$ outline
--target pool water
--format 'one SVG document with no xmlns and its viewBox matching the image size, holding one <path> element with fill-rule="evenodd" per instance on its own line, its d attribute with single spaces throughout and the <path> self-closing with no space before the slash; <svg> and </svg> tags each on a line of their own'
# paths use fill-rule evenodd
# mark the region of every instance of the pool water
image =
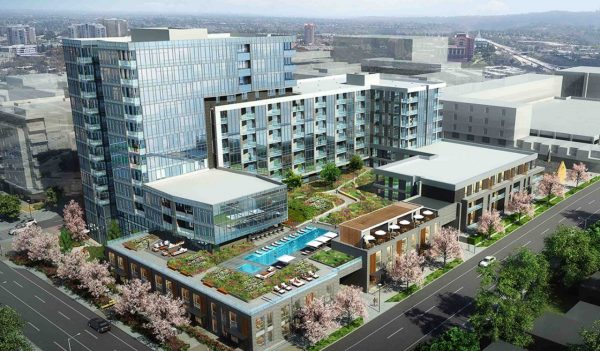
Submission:
<svg viewBox="0 0 600 351">
<path fill-rule="evenodd" d="M 247 263 L 242 265 L 239 268 L 240 271 L 253 275 L 259 272 L 264 269 L 262 267 L 254 264 Z"/>
<path fill-rule="evenodd" d="M 295 238 L 294 238 L 278 247 L 270 246 L 273 248 L 265 253 L 259 254 L 253 253 L 245 257 L 246 260 L 268 266 L 277 262 L 277 258 L 285 255 L 289 255 L 306 247 L 307 243 L 328 232 L 326 229 L 316 228 L 306 232 Z M 243 271 L 242 267 L 239 268 Z"/>
</svg>

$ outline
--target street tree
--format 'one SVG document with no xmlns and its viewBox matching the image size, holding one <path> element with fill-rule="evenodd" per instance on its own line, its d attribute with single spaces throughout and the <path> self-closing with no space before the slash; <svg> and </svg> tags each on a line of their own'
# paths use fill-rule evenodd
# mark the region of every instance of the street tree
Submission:
<svg viewBox="0 0 600 351">
<path fill-rule="evenodd" d="M 340 289 L 335 296 L 335 303 L 334 305 L 337 311 L 338 319 L 341 320 L 342 324 L 347 325 L 357 318 L 361 317 L 365 320 L 368 316 L 367 306 L 363 298 L 362 289 L 356 286 L 341 285 Z"/>
<path fill-rule="evenodd" d="M 120 295 L 114 307 L 117 314 L 122 315 L 128 315 L 132 316 L 137 315 L 143 315 L 147 308 L 148 300 L 150 296 L 151 287 L 150 282 L 143 282 L 139 279 L 133 279 L 119 287 Z"/>
<path fill-rule="evenodd" d="M 282 181 L 282 183 L 286 184 L 289 190 L 294 189 L 300 187 L 302 184 L 302 176 L 296 173 L 292 170 L 288 170 L 285 177 Z"/>
<path fill-rule="evenodd" d="M 74 245 L 73 238 L 72 240 L 71 235 L 68 230 L 64 227 L 60 228 L 59 241 L 60 248 L 63 253 L 71 251 Z"/>
<path fill-rule="evenodd" d="M 327 336 L 330 330 L 337 327 L 336 318 L 336 312 L 334 308 L 325 303 L 322 298 L 317 298 L 308 303 L 298 311 L 298 317 L 300 321 L 300 325 L 301 334 L 307 339 L 310 344 L 314 344 Z"/>
<path fill-rule="evenodd" d="M 187 318 L 187 312 L 182 300 L 179 298 L 174 298 L 170 292 L 166 296 L 155 291 L 147 300 L 144 312 L 148 321 L 145 325 L 146 328 L 150 329 L 158 340 L 162 342 L 176 335 L 177 331 L 175 327 L 189 325 L 189 318 Z"/>
<path fill-rule="evenodd" d="M 574 346 L 572 351 L 596 351 L 600 350 L 600 320 L 596 320 L 590 328 L 584 328 L 580 333 L 583 340 L 583 344 Z"/>
<path fill-rule="evenodd" d="M 423 278 L 423 270 L 421 265 L 424 263 L 424 258 L 418 254 L 414 249 L 411 252 L 404 255 L 397 255 L 392 262 L 389 263 L 387 268 L 388 276 L 395 282 L 402 282 L 406 283 L 406 289 L 412 283 L 417 285 L 421 285 Z"/>
<path fill-rule="evenodd" d="M 578 187 L 580 182 L 584 182 L 588 181 L 591 177 L 587 167 L 583 162 L 581 162 L 576 164 L 574 163 L 569 173 L 568 174 L 568 179 L 576 182 L 576 187 Z"/>
<path fill-rule="evenodd" d="M 81 250 L 77 250 L 75 251 L 71 251 L 60 255 L 56 261 L 57 269 L 56 275 L 62 279 L 67 279 L 73 281 L 79 281 L 81 277 L 81 271 L 82 267 L 86 264 L 89 258 L 87 251 Z"/>
<path fill-rule="evenodd" d="M 547 202 L 549 203 L 551 196 L 562 197 L 564 196 L 564 187 L 561 183 L 558 175 L 546 173 L 540 181 L 538 185 L 538 191 L 542 196 L 547 197 Z"/>
<path fill-rule="evenodd" d="M 48 233 L 41 232 L 40 234 L 36 235 L 30 240 L 27 255 L 30 260 L 37 262 L 45 262 L 52 263 L 57 260 L 60 254 L 60 248 L 58 238 L 56 235 Z"/>
<path fill-rule="evenodd" d="M 28 340 L 23 334 L 24 322 L 16 311 L 12 308 L 8 306 L 0 306 L 0 351 L 29 351 L 33 350 L 32 346 Z"/>
<path fill-rule="evenodd" d="M 480 338 L 487 338 L 493 341 L 501 339 L 520 347 L 528 345 L 532 340 L 530 333 L 534 322 L 548 302 L 549 278 L 549 268 L 546 259 L 540 254 L 535 254 L 526 249 L 521 249 L 502 262 L 498 269 L 496 264 L 483 268 L 481 286 L 475 298 L 476 311 L 471 317 L 471 322 Z"/>
<path fill-rule="evenodd" d="M 417 351 L 476 351 L 480 351 L 480 344 L 477 335 L 473 332 L 457 327 L 452 327 L 441 335 L 428 342 L 418 346 Z"/>
<path fill-rule="evenodd" d="M 341 172 L 339 168 L 333 163 L 327 163 L 323 168 L 320 173 L 321 180 L 322 179 L 326 181 L 326 182 L 333 183 L 338 180 L 341 175 Z"/>
<path fill-rule="evenodd" d="M 58 201 L 58 193 L 52 186 L 45 191 L 45 197 L 44 202 L 47 207 L 53 207 L 57 205 Z"/>
<path fill-rule="evenodd" d="M 463 254 L 461 246 L 460 247 L 459 236 L 460 232 L 456 228 L 450 227 L 443 227 L 439 233 L 435 235 L 431 243 L 431 247 L 428 251 L 428 255 L 433 258 L 437 258 L 441 257 L 443 260 L 443 265 L 445 266 L 448 258 L 458 258 L 462 259 Z"/>
<path fill-rule="evenodd" d="M 362 169 L 364 166 L 364 162 L 360 155 L 356 154 L 353 154 L 350 159 L 348 166 L 349 170 L 353 171 L 357 171 Z"/>
<path fill-rule="evenodd" d="M 11 221 L 19 218 L 21 211 L 21 203 L 19 198 L 15 196 L 6 194 L 0 194 L 0 218 Z"/>
<path fill-rule="evenodd" d="M 497 210 L 493 209 L 492 211 L 484 211 L 480 217 L 477 226 L 477 232 L 484 236 L 489 238 L 494 232 L 500 232 L 504 231 L 504 227 L 501 220 L 500 214 Z"/>
<path fill-rule="evenodd" d="M 42 235 L 42 231 L 40 227 L 36 225 L 32 225 L 19 230 L 15 238 L 12 243 L 13 250 L 19 253 L 27 252 L 29 250 L 31 243 L 35 237 Z"/>
<path fill-rule="evenodd" d="M 73 240 L 78 241 L 82 241 L 87 239 L 87 232 L 85 220 L 83 218 L 83 211 L 79 204 L 75 200 L 71 200 L 64 208 L 63 212 L 64 224 L 71 234 Z"/>
<path fill-rule="evenodd" d="M 118 221 L 114 219 L 112 219 L 109 224 L 108 231 L 108 240 L 112 240 L 120 238 L 122 234 Z"/>
<path fill-rule="evenodd" d="M 96 260 L 86 262 L 80 267 L 79 278 L 80 283 L 79 288 L 88 290 L 88 291 L 93 297 L 97 298 L 108 292 L 108 286 L 114 284 L 115 280 L 110 273 L 108 263 L 101 263 Z"/>
<path fill-rule="evenodd" d="M 587 231 L 577 227 L 559 226 L 555 232 L 544 239 L 544 246 L 543 253 L 552 267 L 553 279 L 559 284 L 567 288 L 574 286 L 587 277 L 600 269 L 600 244 L 592 231 Z"/>
<path fill-rule="evenodd" d="M 526 215 L 532 217 L 534 214 L 533 195 L 524 190 L 520 190 L 522 191 L 515 192 L 510 195 L 509 201 L 507 205 L 507 210 L 514 213 L 518 213 L 518 221 L 520 224 L 522 215 Z"/>
</svg>

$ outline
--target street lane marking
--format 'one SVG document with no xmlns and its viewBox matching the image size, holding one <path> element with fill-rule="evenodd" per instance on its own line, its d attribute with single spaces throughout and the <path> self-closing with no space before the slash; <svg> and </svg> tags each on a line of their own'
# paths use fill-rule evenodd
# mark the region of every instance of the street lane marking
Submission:
<svg viewBox="0 0 600 351">
<path fill-rule="evenodd" d="M 472 303 L 473 302 L 469 302 L 469 303 L 454 313 L 437 326 L 424 335 L 416 341 L 407 347 L 406 349 L 411 349 L 414 345 L 418 343 L 424 338 L 440 327 L 444 324 L 449 320 L 466 308 L 470 306 Z"/>
<path fill-rule="evenodd" d="M 545 229 L 541 234 L 543 235 L 550 230 L 549 229 L 549 228 Z"/>
<path fill-rule="evenodd" d="M 593 204 L 596 200 L 593 200 L 588 203 L 589 205 Z"/>
<path fill-rule="evenodd" d="M 563 218 L 558 221 L 558 223 L 559 223 L 563 222 L 566 218 L 563 217 Z"/>
<path fill-rule="evenodd" d="M 137 349 L 130 345 L 126 342 L 120 338 L 111 331 L 109 331 L 109 335 L 110 334 L 123 343 L 135 351 L 137 351 Z"/>
<path fill-rule="evenodd" d="M 30 322 L 27 322 L 28 324 L 39 332 L 40 330 L 40 329 Z"/>
<path fill-rule="evenodd" d="M 72 319 L 61 312 L 59 311 L 58 311 L 58 315 L 59 314 L 68 320 Z"/>
<path fill-rule="evenodd" d="M 22 288 L 24 287 L 22 285 L 15 281 L 12 282 L 14 283 L 18 286 Z"/>
<path fill-rule="evenodd" d="M 64 351 L 68 351 L 64 348 L 59 344 L 55 341 L 53 341 L 54 344 L 58 346 L 58 347 Z"/>
<path fill-rule="evenodd" d="M 524 247 L 530 244 L 531 244 L 532 241 L 531 240 L 526 243 L 521 246 Z"/>
<path fill-rule="evenodd" d="M 455 291 L 454 292 L 455 295 L 457 293 L 465 287 L 461 286 L 460 288 Z"/>
<path fill-rule="evenodd" d="M 34 295 L 34 297 L 43 303 L 47 303 L 45 301 L 36 295 Z"/>
<path fill-rule="evenodd" d="M 391 337 L 404 329 L 403 327 L 399 329 L 393 333 L 388 336 L 387 339 L 391 338 Z"/>
<path fill-rule="evenodd" d="M 34 312 L 54 326 L 59 330 L 61 331 L 70 338 L 71 338 L 78 343 L 83 346 L 86 350 L 93 351 L 78 340 L 68 333 L 63 329 L 61 327 L 54 323 L 45 316 L 21 299 L 15 295 L 10 291 L 2 286 L 0 286 L 1 290 L 2 289 L 18 300 Z"/>
<path fill-rule="evenodd" d="M 96 339 L 98 339 L 98 337 L 86 329 L 85 331 L 84 329 L 85 332 L 91 336 Z"/>
<path fill-rule="evenodd" d="M 579 206 L 580 207 L 576 208 L 576 211 L 578 211 L 583 207 Z"/>
</svg>

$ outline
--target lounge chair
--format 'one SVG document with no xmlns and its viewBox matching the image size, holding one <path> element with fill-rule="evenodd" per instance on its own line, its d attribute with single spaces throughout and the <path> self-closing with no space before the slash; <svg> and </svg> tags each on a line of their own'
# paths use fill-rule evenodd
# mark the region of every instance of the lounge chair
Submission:
<svg viewBox="0 0 600 351">
<path fill-rule="evenodd" d="M 265 253 L 261 250 L 256 250 L 255 253 L 259 255 L 263 255 L 261 254 Z"/>
<path fill-rule="evenodd" d="M 314 278 L 316 279 L 319 278 L 319 275 L 311 271 L 308 271 L 308 274 Z"/>
<path fill-rule="evenodd" d="M 313 279 L 310 275 L 306 274 L 305 274 L 301 276 L 303 280 L 309 281 L 309 282 L 313 280 Z"/>
<path fill-rule="evenodd" d="M 311 226 L 307 226 L 306 229 L 309 230 L 313 230 L 317 228 Z"/>
<path fill-rule="evenodd" d="M 176 256 L 184 253 L 188 251 L 188 249 L 183 247 L 181 247 L 176 251 L 171 253 L 171 256 Z"/>
<path fill-rule="evenodd" d="M 275 267 L 271 266 L 270 265 L 267 269 L 267 272 L 273 272 L 275 271 Z"/>
<path fill-rule="evenodd" d="M 280 294 L 284 294 L 285 292 L 285 290 L 280 289 L 279 286 L 277 286 L 277 285 L 273 287 L 273 291 L 276 293 Z"/>
<path fill-rule="evenodd" d="M 267 246 L 266 246 L 261 249 L 264 251 L 268 251 L 271 249 Z"/>
<path fill-rule="evenodd" d="M 292 278 L 294 279 L 290 279 L 290 284 L 297 287 L 303 286 L 305 283 L 299 279 L 297 278 Z"/>
<path fill-rule="evenodd" d="M 292 289 L 292 287 L 284 283 L 281 283 L 280 286 L 286 290 L 289 291 L 293 290 Z"/>
</svg>

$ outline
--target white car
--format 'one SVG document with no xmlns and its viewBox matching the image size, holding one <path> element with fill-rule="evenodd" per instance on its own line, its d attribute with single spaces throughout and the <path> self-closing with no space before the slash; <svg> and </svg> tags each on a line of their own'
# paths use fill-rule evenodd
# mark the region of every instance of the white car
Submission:
<svg viewBox="0 0 600 351">
<path fill-rule="evenodd" d="M 486 256 L 479 262 L 479 266 L 482 267 L 486 267 L 490 265 L 497 260 L 496 259 L 494 256 Z"/>
</svg>

